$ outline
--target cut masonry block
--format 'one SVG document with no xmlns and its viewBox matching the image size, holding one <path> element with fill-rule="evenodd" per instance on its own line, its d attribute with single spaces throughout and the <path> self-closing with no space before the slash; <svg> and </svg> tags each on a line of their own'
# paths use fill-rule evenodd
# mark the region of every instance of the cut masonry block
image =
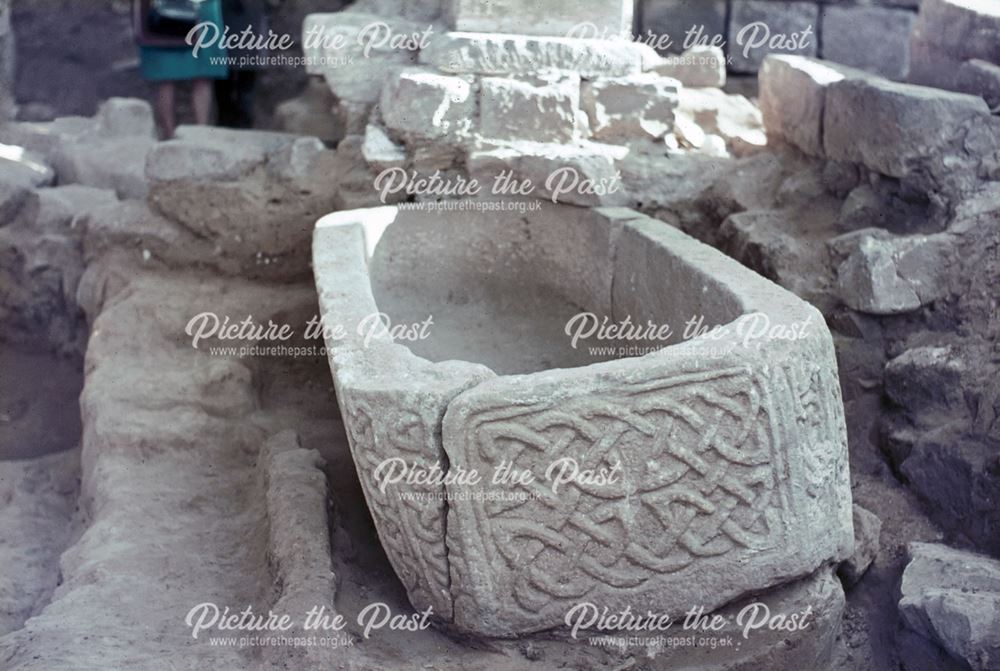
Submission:
<svg viewBox="0 0 1000 671">
<path fill-rule="evenodd" d="M 871 72 L 895 80 L 906 80 L 909 67 L 909 46 L 910 35 L 916 15 L 907 9 L 861 6 L 829 6 L 822 9 L 822 55 L 825 59 Z"/>
<path fill-rule="evenodd" d="M 624 40 L 602 40 L 459 32 L 451 32 L 433 37 L 419 53 L 419 62 L 447 73 L 496 75 L 507 74 L 533 74 L 545 70 L 572 71 L 582 77 L 605 75 L 618 76 L 641 72 L 645 63 L 657 60 L 657 54 L 648 46 Z"/>
<path fill-rule="evenodd" d="M 436 617 L 461 630 L 491 636 L 509 636 L 563 626 L 568 611 L 581 602 L 679 615 L 696 604 L 712 610 L 851 555 L 853 538 L 845 427 L 832 340 L 818 311 L 726 256 L 671 227 L 624 208 L 589 209 L 545 203 L 539 210 L 470 216 L 469 211 L 407 211 L 389 207 L 333 213 L 317 223 L 312 251 L 324 325 L 343 329 L 327 338 L 331 369 L 360 480 L 384 546 L 416 609 L 432 606 Z M 566 325 L 585 311 L 609 321 L 674 325 L 674 336 L 628 342 L 651 345 L 649 354 L 629 358 L 597 353 L 571 340 Z M 380 312 L 398 325 L 434 320 L 422 338 L 356 327 Z M 603 482 L 573 478 L 557 487 L 552 464 L 569 456 L 586 472 L 619 473 Z M 401 462 L 409 473 L 425 473 L 435 465 L 451 479 L 388 478 L 385 464 Z M 697 315 L 718 337 L 681 338 L 684 323 Z M 746 325 L 766 320 L 772 337 L 749 337 Z"/>
<path fill-rule="evenodd" d="M 589 37 L 602 39 L 628 37 L 632 28 L 633 2 L 629 0 L 549 0 L 544 3 L 525 0 L 445 0 L 443 6 L 446 19 L 453 30 L 478 32 L 579 37 Z"/>
<path fill-rule="evenodd" d="M 569 142 L 575 137 L 577 123 L 576 116 L 580 103 L 580 78 L 574 73 L 553 72 L 534 76 L 510 77 L 483 77 L 480 83 L 480 122 L 479 131 L 484 138 L 499 140 L 525 140 L 541 142 Z"/>
</svg>

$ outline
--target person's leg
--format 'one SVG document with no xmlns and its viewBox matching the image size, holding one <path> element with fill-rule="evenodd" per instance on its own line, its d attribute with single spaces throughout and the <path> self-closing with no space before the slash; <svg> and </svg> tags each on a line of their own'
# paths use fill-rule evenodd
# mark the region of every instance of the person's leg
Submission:
<svg viewBox="0 0 1000 671">
<path fill-rule="evenodd" d="M 192 98 L 192 105 L 196 123 L 200 125 L 208 125 L 210 122 L 212 103 L 212 82 L 208 79 L 197 79 L 193 81 Z"/>
<path fill-rule="evenodd" d="M 156 85 L 155 100 L 155 108 L 157 117 L 162 133 L 164 139 L 171 139 L 174 135 L 175 127 L 176 123 L 174 110 L 175 86 L 174 82 L 170 81 L 161 81 Z"/>
<path fill-rule="evenodd" d="M 215 101 L 217 113 L 217 117 L 216 121 L 219 126 L 226 127 L 232 127 L 234 122 L 233 108 L 234 104 L 233 100 L 234 94 L 233 78 L 236 71 L 231 70 L 227 78 L 214 80 Z"/>
<path fill-rule="evenodd" d="M 235 116 L 234 125 L 239 128 L 253 128 L 254 114 L 255 90 L 257 75 L 256 71 L 250 70 L 238 71 L 236 82 L 234 97 Z"/>
</svg>

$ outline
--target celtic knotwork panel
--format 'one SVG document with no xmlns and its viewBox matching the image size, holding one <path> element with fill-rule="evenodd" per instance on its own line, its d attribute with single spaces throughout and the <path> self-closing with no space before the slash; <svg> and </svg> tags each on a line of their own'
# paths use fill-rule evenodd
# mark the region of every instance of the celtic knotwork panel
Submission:
<svg viewBox="0 0 1000 671">
<path fill-rule="evenodd" d="M 379 415 L 384 421 L 374 422 L 369 404 L 355 395 L 347 404 L 346 424 L 350 436 L 353 457 L 370 510 L 384 548 L 415 607 L 422 609 L 432 604 L 436 617 L 451 618 L 451 603 L 448 595 L 449 569 L 444 540 L 445 528 L 445 512 L 441 485 L 398 484 L 381 490 L 374 476 L 375 470 L 382 461 L 391 458 L 401 458 L 418 468 L 427 468 L 441 457 L 433 445 L 434 429 L 418 412 L 400 408 L 390 408 L 383 400 Z"/>
<path fill-rule="evenodd" d="M 761 554 L 783 546 L 789 496 L 785 484 L 787 469 L 775 446 L 773 415 L 765 388 L 748 368 L 733 368 L 602 390 L 525 406 L 476 401 L 463 430 L 466 465 L 488 473 L 509 465 L 518 471 L 530 470 L 534 477 L 500 500 L 474 501 L 463 519 L 462 533 L 474 536 L 473 546 L 512 595 L 501 607 L 519 620 L 614 590 L 638 593 L 699 561 L 738 553 Z M 574 458 L 580 471 L 609 473 L 617 463 L 620 476 L 610 483 L 570 482 L 554 492 L 546 471 L 553 462 L 564 457 Z"/>
</svg>

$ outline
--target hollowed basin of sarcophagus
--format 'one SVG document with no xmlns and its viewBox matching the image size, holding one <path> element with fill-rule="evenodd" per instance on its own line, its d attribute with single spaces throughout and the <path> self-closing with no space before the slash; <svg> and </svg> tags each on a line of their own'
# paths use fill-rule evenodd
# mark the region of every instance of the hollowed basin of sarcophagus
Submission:
<svg viewBox="0 0 1000 671">
<path fill-rule="evenodd" d="M 545 203 L 540 210 L 520 212 L 420 211 L 379 208 L 335 213 L 318 221 L 314 237 L 314 267 L 335 385 L 358 474 L 381 540 L 415 607 L 462 631 L 504 637 L 563 626 L 570 609 L 580 604 L 680 615 L 696 605 L 710 611 L 740 596 L 804 575 L 849 553 L 853 539 L 845 428 L 831 337 L 816 309 L 725 256 L 661 222 L 622 208 L 591 209 Z M 643 341 L 571 336 L 565 324 L 582 314 L 613 324 L 669 325 L 674 335 Z M 719 329 L 695 338 L 683 332 L 688 322 Z M 375 313 L 388 328 L 370 329 Z M 430 477 L 392 479 L 405 471 Z"/>
</svg>

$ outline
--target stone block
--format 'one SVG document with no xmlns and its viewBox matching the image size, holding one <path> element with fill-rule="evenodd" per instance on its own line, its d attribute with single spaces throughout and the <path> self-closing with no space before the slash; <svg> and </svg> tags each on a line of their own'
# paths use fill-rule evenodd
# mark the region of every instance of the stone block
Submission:
<svg viewBox="0 0 1000 671">
<path fill-rule="evenodd" d="M 953 656 L 965 662 L 974 671 L 988 671 L 1000 665 L 1000 592 L 1000 561 L 938 544 L 913 542 L 907 548 L 909 563 L 904 571 L 900 588 L 902 596 L 899 602 L 899 610 L 905 625 L 922 636 L 939 644 Z"/>
<path fill-rule="evenodd" d="M 275 124 L 279 130 L 296 134 L 314 136 L 326 142 L 338 142 L 345 134 L 344 125 L 334 112 L 336 100 L 323 78 L 315 76 L 309 78 L 307 86 L 301 95 L 283 101 L 275 108 Z"/>
<path fill-rule="evenodd" d="M 878 553 L 882 523 L 878 516 L 855 503 L 853 510 L 853 523 L 855 534 L 855 553 L 838 567 L 838 573 L 847 588 L 854 586 L 860 580 L 871 565 Z"/>
<path fill-rule="evenodd" d="M 215 247 L 219 256 L 236 260 L 239 269 L 252 276 L 295 277 L 307 273 L 308 237 L 315 219 L 334 208 L 336 190 L 331 188 L 330 179 L 336 165 L 336 152 L 326 149 L 319 139 L 272 132 L 184 126 L 178 129 L 176 140 L 158 143 L 149 156 L 146 169 L 150 182 L 149 203 L 156 212 L 207 241 L 206 248 Z"/>
<path fill-rule="evenodd" d="M 823 107 L 828 85 L 844 78 L 844 73 L 835 65 L 800 56 L 781 56 L 771 55 L 764 59 L 758 78 L 760 85 L 760 108 L 768 134 L 794 145 L 810 156 L 823 156 Z"/>
<path fill-rule="evenodd" d="M 846 254 L 846 258 L 838 268 L 840 298 L 850 307 L 861 312 L 885 315 L 909 312 L 940 298 L 947 292 L 945 272 L 951 260 L 954 242 L 950 235 L 944 234 L 893 237 L 880 230 L 864 229 L 835 238 L 831 243 L 837 253 Z"/>
<path fill-rule="evenodd" d="M 825 90 L 823 124 L 823 145 L 828 159 L 859 163 L 881 174 L 899 178 L 920 176 L 929 178 L 927 188 L 940 187 L 943 183 L 963 176 L 950 174 L 969 153 L 971 128 L 978 122 L 987 123 L 989 108 L 981 98 L 919 86 L 891 82 L 875 78 L 847 78 L 829 84 Z M 972 156 L 968 160 L 975 162 L 980 157 Z"/>
<path fill-rule="evenodd" d="M 730 68 L 737 72 L 756 72 L 767 54 L 775 53 L 787 55 L 816 56 L 817 50 L 817 32 L 819 16 L 818 5 L 812 2 L 791 2 L 767 0 L 733 0 L 729 28 L 728 51 L 731 60 Z"/>
<path fill-rule="evenodd" d="M 583 83 L 580 103 L 589 120 L 590 128 L 594 138 L 601 141 L 624 142 L 635 140 L 658 140 L 671 131 L 680 85 L 677 80 L 649 72 L 620 78 L 597 78 Z"/>
<path fill-rule="evenodd" d="M 474 127 L 476 106 L 475 89 L 470 77 L 444 75 L 425 68 L 408 68 L 390 76 L 383 87 L 379 104 L 379 110 L 386 128 L 404 140 L 430 140 L 470 134 Z"/>
<path fill-rule="evenodd" d="M 659 50 L 664 52 L 679 53 L 695 46 L 724 46 L 727 37 L 726 22 L 727 4 L 725 0 L 647 0 L 641 3 L 641 37 L 650 44 L 659 48 L 656 41 L 665 37 L 670 39 L 669 45 Z"/>
<path fill-rule="evenodd" d="M 624 208 L 589 209 L 548 204 L 526 212 L 415 211 L 386 208 L 333 213 L 317 223 L 312 250 L 323 317 L 345 324 L 348 336 L 328 341 L 337 392 L 358 474 L 386 552 L 418 610 L 432 605 L 436 616 L 460 631 L 503 637 L 564 627 L 568 613 L 583 602 L 611 610 L 681 615 L 697 603 L 709 611 L 804 577 L 851 554 L 853 546 L 846 435 L 832 340 L 818 311 L 717 251 L 668 226 Z M 725 326 L 719 339 L 668 339 L 644 355 L 593 362 L 571 345 L 564 326 L 583 309 L 634 323 L 684 324 L 694 310 L 709 325 Z M 423 340 L 403 341 L 386 334 L 368 340 L 352 328 L 359 318 L 383 310 L 396 317 L 446 314 Z M 746 315 L 767 316 L 769 328 L 797 326 L 797 339 L 746 338 Z M 552 462 L 573 457 L 579 468 L 606 478 L 556 482 Z M 385 460 L 423 474 L 435 463 L 443 478 L 389 478 Z M 820 572 L 821 590 L 840 604 L 838 585 Z M 509 306 L 529 304 L 533 310 L 512 312 Z"/>
<path fill-rule="evenodd" d="M 950 90 L 954 88 L 957 71 L 964 61 L 945 51 L 940 47 L 926 40 L 919 30 L 915 30 L 912 35 L 909 47 L 910 64 L 908 79 L 910 83 Z"/>
<path fill-rule="evenodd" d="M 726 62 L 725 55 L 720 47 L 714 46 L 694 46 L 678 55 L 667 56 L 662 63 L 654 67 L 652 71 L 660 75 L 677 79 L 684 87 L 721 87 L 725 85 L 726 79 Z"/>
<path fill-rule="evenodd" d="M 909 68 L 909 48 L 910 34 L 916 15 L 909 10 L 870 6 L 829 6 L 822 9 L 822 58 L 854 67 L 895 80 L 906 80 Z"/>
<path fill-rule="evenodd" d="M 494 148 L 471 152 L 467 160 L 468 172 L 484 184 L 492 184 L 494 179 L 503 172 L 511 172 L 517 181 L 529 180 L 533 186 L 532 195 L 561 202 L 584 206 L 623 205 L 628 200 L 617 164 L 629 154 L 628 147 L 600 143 L 579 141 L 572 144 L 560 144 L 519 141 L 500 144 Z M 585 188 L 585 185 L 597 185 L 595 189 Z"/>
<path fill-rule="evenodd" d="M 921 39 L 933 44 L 960 61 L 971 59 L 980 59 L 1000 64 L 1000 5 L 989 0 L 923 0 L 915 28 Z"/>
<path fill-rule="evenodd" d="M 582 77 L 601 76 L 621 76 L 642 71 L 645 62 L 652 60 L 656 55 L 650 47 L 625 40 L 600 40 L 496 34 L 451 32 L 433 37 L 419 55 L 419 62 L 447 73 L 495 75 L 516 74 L 533 74 L 548 70 L 572 71 Z"/>
<path fill-rule="evenodd" d="M 415 47 L 424 41 L 422 34 L 428 26 L 406 20 L 359 12 L 308 14 L 303 22 L 303 47 L 307 74 L 323 76 L 333 93 L 341 100 L 357 103 L 375 103 L 379 98 L 382 86 L 388 76 L 406 66 L 415 64 L 418 55 Z M 407 36 L 410 40 L 406 46 L 392 40 L 389 36 Z"/>
<path fill-rule="evenodd" d="M 960 91 L 974 95 L 980 95 L 995 113 L 1000 107 L 1000 65 L 974 59 L 963 63 L 958 69 L 955 79 L 955 88 Z"/>
<path fill-rule="evenodd" d="M 580 78 L 572 74 L 553 73 L 534 77 L 510 78 L 483 77 L 480 83 L 480 133 L 484 138 L 499 140 L 524 140 L 540 142 L 566 142 L 572 140 L 576 132 L 576 112 L 580 105 Z"/>
<path fill-rule="evenodd" d="M 156 137 L 156 128 L 151 107 L 145 100 L 133 98 L 110 98 L 102 103 L 95 116 L 96 125 L 95 130 L 98 134 L 107 137 L 136 137 L 149 139 Z"/>
<path fill-rule="evenodd" d="M 522 0 L 443 0 L 444 13 L 449 26 L 455 31 L 555 36 L 578 36 L 581 29 L 591 31 L 601 38 L 624 38 L 632 33 L 633 0 L 551 0 L 545 3 L 529 2 Z"/>
</svg>

